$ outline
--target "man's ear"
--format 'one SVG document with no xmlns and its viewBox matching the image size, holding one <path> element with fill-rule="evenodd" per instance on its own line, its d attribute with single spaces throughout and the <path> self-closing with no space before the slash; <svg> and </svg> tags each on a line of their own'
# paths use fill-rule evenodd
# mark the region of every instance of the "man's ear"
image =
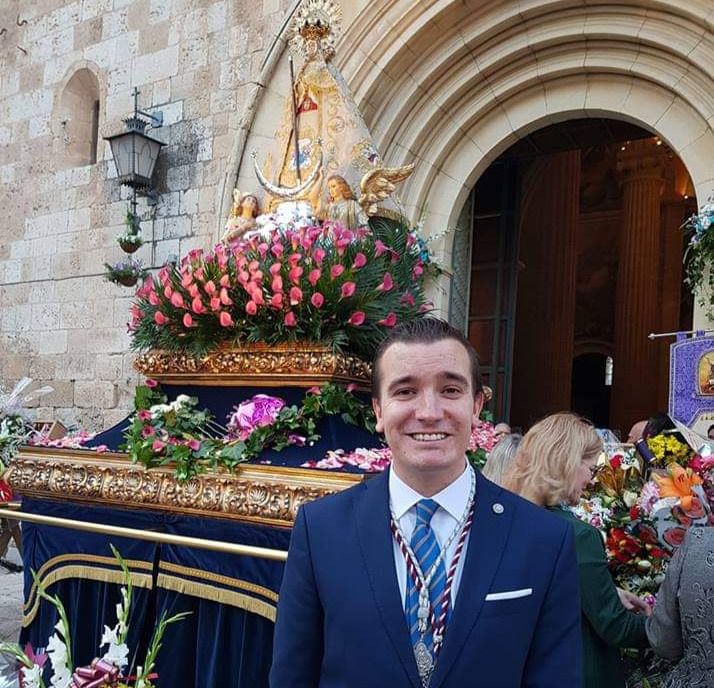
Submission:
<svg viewBox="0 0 714 688">
<path fill-rule="evenodd" d="M 375 415 L 377 419 L 376 426 L 376 430 L 381 433 L 383 432 L 383 424 L 381 411 L 381 407 L 378 399 L 374 397 L 372 399 L 372 405 Z"/>
<path fill-rule="evenodd" d="M 484 401 L 484 396 L 482 390 L 475 396 L 474 401 L 473 412 L 471 425 L 472 431 L 478 426 L 480 414 L 483 407 Z"/>
</svg>

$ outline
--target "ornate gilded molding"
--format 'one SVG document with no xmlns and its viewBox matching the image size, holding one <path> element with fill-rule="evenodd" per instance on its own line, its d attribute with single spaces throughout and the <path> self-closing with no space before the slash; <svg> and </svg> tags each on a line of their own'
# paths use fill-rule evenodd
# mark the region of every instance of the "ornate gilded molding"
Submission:
<svg viewBox="0 0 714 688">
<path fill-rule="evenodd" d="M 24 495 L 121 507 L 140 507 L 194 515 L 220 517 L 275 526 L 291 526 L 300 504 L 349 488 L 363 478 L 360 474 L 330 473 L 313 470 L 249 464 L 239 466 L 234 474 L 226 472 L 206 473 L 183 484 L 177 481 L 170 466 L 150 469 L 132 463 L 125 454 L 115 453 L 96 454 L 90 451 L 37 447 L 22 449 L 10 464 L 3 478 L 12 489 Z"/>
<path fill-rule="evenodd" d="M 155 350 L 139 355 L 133 364 L 139 372 L 160 382 L 220 386 L 267 386 L 286 385 L 308 387 L 328 381 L 356 384 L 358 388 L 366 391 L 370 390 L 371 364 L 353 355 L 334 353 L 322 345 L 305 343 L 292 343 L 269 346 L 262 342 L 251 346 L 221 348 L 197 359 L 183 353 Z"/>
</svg>

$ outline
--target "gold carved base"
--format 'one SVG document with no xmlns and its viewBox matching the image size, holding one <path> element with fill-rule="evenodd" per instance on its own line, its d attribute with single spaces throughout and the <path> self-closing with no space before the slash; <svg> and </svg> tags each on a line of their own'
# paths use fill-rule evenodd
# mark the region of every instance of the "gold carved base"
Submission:
<svg viewBox="0 0 714 688">
<path fill-rule="evenodd" d="M 248 346 L 217 349 L 198 359 L 182 353 L 154 350 L 138 356 L 133 366 L 141 373 L 160 382 L 220 386 L 259 386 L 274 387 L 284 385 L 300 387 L 309 387 L 331 381 L 354 385 L 367 392 L 370 388 L 371 364 L 353 355 L 334 353 L 322 345 L 306 343 L 288 343 L 276 345 L 258 343 Z"/>
<path fill-rule="evenodd" d="M 154 509 L 194 515 L 220 517 L 275 526 L 291 526 L 300 504 L 349 488 L 363 478 L 359 474 L 329 473 L 314 470 L 247 464 L 238 467 L 234 473 L 206 473 L 181 485 L 175 478 L 172 466 L 150 469 L 132 463 L 125 454 L 113 453 L 97 454 L 91 451 L 37 447 L 22 449 L 9 466 L 3 478 L 13 490 L 23 495 L 89 503 L 108 506 Z"/>
</svg>

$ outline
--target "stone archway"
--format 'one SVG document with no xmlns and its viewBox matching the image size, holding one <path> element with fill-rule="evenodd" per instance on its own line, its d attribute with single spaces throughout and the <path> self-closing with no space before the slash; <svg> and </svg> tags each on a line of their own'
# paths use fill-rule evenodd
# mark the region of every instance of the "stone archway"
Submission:
<svg viewBox="0 0 714 688">
<path fill-rule="evenodd" d="M 519 138 L 545 125 L 571 118 L 592 116 L 620 118 L 644 127 L 663 138 L 687 166 L 699 198 L 706 198 L 714 185 L 714 129 L 714 58 L 714 45 L 710 27 L 714 12 L 705 2 L 689 2 L 685 8 L 674 0 L 642 3 L 628 0 L 615 6 L 587 4 L 573 0 L 530 0 L 516 4 L 477 0 L 440 0 L 427 4 L 401 0 L 373 3 L 362 0 L 350 4 L 353 16 L 338 46 L 337 59 L 384 157 L 389 164 L 417 161 L 417 171 L 402 188 L 402 201 L 413 220 L 426 205 L 428 231 L 435 234 L 455 225 L 471 187 L 492 161 Z M 260 149 L 277 124 L 278 103 L 287 91 L 287 69 L 279 58 L 284 46 L 284 36 L 273 45 L 259 102 L 248 103 L 242 125 L 250 132 L 237 143 L 227 180 L 250 181 L 247 151 Z M 446 241 L 434 247 L 443 262 L 451 262 Z M 228 212 L 228 193 L 224 189 L 221 216 Z M 445 307 L 448 297 L 437 295 L 437 306 Z M 702 314 L 697 315 L 695 325 L 704 325 Z"/>
</svg>

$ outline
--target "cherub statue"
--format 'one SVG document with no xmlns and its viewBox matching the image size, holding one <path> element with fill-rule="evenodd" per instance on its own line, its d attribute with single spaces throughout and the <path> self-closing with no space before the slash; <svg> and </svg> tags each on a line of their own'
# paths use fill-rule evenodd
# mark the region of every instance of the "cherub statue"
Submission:
<svg viewBox="0 0 714 688">
<path fill-rule="evenodd" d="M 335 174 L 328 177 L 326 183 L 329 194 L 329 201 L 324 208 L 322 198 L 318 195 L 321 187 L 319 178 L 315 188 L 317 192 L 312 199 L 316 214 L 320 219 L 338 222 L 348 229 L 354 229 L 368 225 L 368 216 L 356 200 L 352 191 L 345 178 L 340 175 Z"/>
<path fill-rule="evenodd" d="M 251 230 L 255 229 L 256 225 L 256 218 L 260 211 L 259 202 L 256 196 L 252 194 L 246 194 L 242 195 L 238 189 L 234 189 L 233 194 L 234 202 L 230 216 L 225 226 L 225 230 L 220 240 L 222 244 L 227 244 L 241 237 Z"/>
</svg>

